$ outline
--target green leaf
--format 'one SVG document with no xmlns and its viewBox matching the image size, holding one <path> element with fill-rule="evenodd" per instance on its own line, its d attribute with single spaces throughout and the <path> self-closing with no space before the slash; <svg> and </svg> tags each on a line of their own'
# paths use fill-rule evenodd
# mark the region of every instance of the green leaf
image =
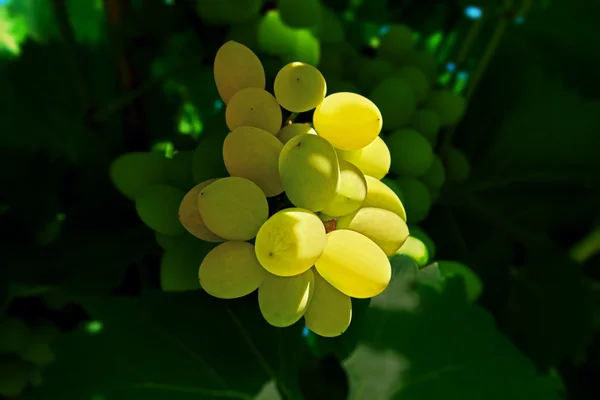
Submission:
<svg viewBox="0 0 600 400">
<path fill-rule="evenodd" d="M 94 335 L 81 329 L 60 339 L 56 351 L 59 356 L 56 363 L 47 370 L 47 383 L 32 393 L 30 400 L 54 398 L 59 393 L 63 400 L 89 399 L 98 396 L 113 400 L 150 400 L 225 399 L 252 399 L 270 379 L 277 380 L 279 388 L 286 399 L 300 399 L 294 379 L 295 371 L 307 352 L 300 335 L 301 323 L 285 329 L 270 327 L 260 315 L 255 294 L 238 300 L 218 300 L 201 291 L 178 294 L 149 293 L 141 298 L 106 298 L 88 299 L 82 302 L 92 318 L 102 323 L 103 329 Z"/>
</svg>

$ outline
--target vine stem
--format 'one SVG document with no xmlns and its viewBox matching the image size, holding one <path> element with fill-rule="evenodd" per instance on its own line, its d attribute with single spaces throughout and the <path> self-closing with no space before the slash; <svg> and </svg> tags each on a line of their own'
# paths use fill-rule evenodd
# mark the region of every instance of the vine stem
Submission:
<svg viewBox="0 0 600 400">
<path fill-rule="evenodd" d="M 298 117 L 299 113 L 292 113 L 289 117 L 284 123 L 282 127 L 284 127 L 288 125 L 293 123 L 297 117 Z"/>
</svg>

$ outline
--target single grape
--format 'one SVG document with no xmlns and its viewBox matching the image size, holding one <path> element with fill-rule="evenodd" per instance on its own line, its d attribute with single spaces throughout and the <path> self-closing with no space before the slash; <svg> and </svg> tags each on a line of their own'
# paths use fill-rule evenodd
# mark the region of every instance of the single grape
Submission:
<svg viewBox="0 0 600 400">
<path fill-rule="evenodd" d="M 391 171 L 401 176 L 416 177 L 422 176 L 430 167 L 433 161 L 434 155 L 432 146 L 423 136 L 413 129 L 405 128 L 394 131 L 385 138 L 391 154 Z"/>
<path fill-rule="evenodd" d="M 218 236 L 228 240 L 249 240 L 255 237 L 259 229 L 268 217 L 268 203 L 263 191 L 254 183 L 244 178 L 236 177 L 226 177 L 218 180 L 210 184 L 200 191 L 198 198 L 198 208 L 207 228 Z"/>
<path fill-rule="evenodd" d="M 446 157 L 446 168 L 448 179 L 453 182 L 463 183 L 467 180 L 470 174 L 470 165 L 468 160 L 465 154 L 459 149 L 455 147 L 451 146 L 448 150 Z"/>
<path fill-rule="evenodd" d="M 215 297 L 225 299 L 230 299 L 242 297 L 253 292 L 261 285 L 265 278 L 267 273 L 261 266 L 256 258 L 254 246 L 250 243 L 239 241 L 231 241 L 220 244 L 210 251 L 203 260 L 198 271 L 198 276 L 201 286 L 206 292 Z"/>
<path fill-rule="evenodd" d="M 6 317 L 0 321 L 0 353 L 17 353 L 26 346 L 30 338 L 31 332 L 26 322 L 20 318 L 10 317 Z"/>
<path fill-rule="evenodd" d="M 287 110 L 298 113 L 305 112 L 317 107 L 321 103 L 325 97 L 327 89 L 325 79 L 319 70 L 311 65 L 300 62 L 293 62 L 283 67 L 276 76 L 274 84 L 274 90 L 275 96 L 279 104 Z"/>
<path fill-rule="evenodd" d="M 423 229 L 416 225 L 409 225 L 410 236 L 414 237 L 418 239 L 424 243 L 428 251 L 428 253 L 431 259 L 435 259 L 436 249 L 435 243 L 432 239 Z"/>
<path fill-rule="evenodd" d="M 336 150 L 339 159 L 348 161 L 357 167 L 365 175 L 371 176 L 377 179 L 382 179 L 389 171 L 391 163 L 391 156 L 388 147 L 379 135 L 374 141 L 361 149 L 352 151 Z"/>
<path fill-rule="evenodd" d="M 295 206 L 315 212 L 320 211 L 324 208 L 334 199 L 340 178 L 339 163 L 334 149 L 331 144 L 320 136 L 308 134 L 292 137 L 284 146 L 279 159 L 279 172 L 282 184 L 288 198 Z"/>
<path fill-rule="evenodd" d="M 382 184 L 383 183 L 391 189 L 401 201 L 403 195 L 397 183 L 393 180 L 389 178 L 385 178 L 381 179 Z"/>
<path fill-rule="evenodd" d="M 321 23 L 321 6 L 319 0 L 278 0 L 278 8 L 280 16 L 284 23 L 293 28 L 311 28 Z"/>
<path fill-rule="evenodd" d="M 166 235 L 177 235 L 182 233 L 184 229 L 179 220 L 178 215 L 179 206 L 186 193 L 169 185 L 160 184 L 146 188 L 136 199 L 135 205 L 138 215 L 144 224 L 156 231 Z"/>
<path fill-rule="evenodd" d="M 50 347 L 48 343 L 36 340 L 32 340 L 22 350 L 17 353 L 22 360 L 38 366 L 45 366 L 50 364 L 54 362 L 56 357 L 54 352 Z"/>
<path fill-rule="evenodd" d="M 416 99 L 413 90 L 409 84 L 403 79 L 395 77 L 391 77 L 380 82 L 372 91 L 369 97 L 378 107 L 383 117 L 383 129 L 388 130 L 397 129 L 407 123 L 416 109 Z"/>
<path fill-rule="evenodd" d="M 391 256 L 402 246 L 409 234 L 408 228 L 405 221 L 402 218 L 390 211 L 378 208 L 366 207 L 358 210 L 349 215 L 338 218 L 336 224 L 336 229 L 348 229 L 360 233 L 373 241 L 384 251 L 387 256 Z"/>
<path fill-rule="evenodd" d="M 167 250 L 172 248 L 180 241 L 190 235 L 186 232 L 179 235 L 165 235 L 155 231 L 155 237 L 156 241 L 163 250 Z"/>
<path fill-rule="evenodd" d="M 180 222 L 188 232 L 197 238 L 209 242 L 222 242 L 226 240 L 219 237 L 207 228 L 198 209 L 198 197 L 202 189 L 218 179 L 209 179 L 195 186 L 185 195 L 180 204 L 178 213 Z"/>
<path fill-rule="evenodd" d="M 317 134 L 310 124 L 302 123 L 293 123 L 284 126 L 277 135 L 277 137 L 281 142 L 284 146 L 290 139 L 296 136 L 304 134 L 311 134 L 315 135 Z"/>
<path fill-rule="evenodd" d="M 280 129 L 282 124 L 282 115 L 280 106 L 275 97 L 264 89 L 254 88 L 246 88 L 240 90 L 231 98 L 226 110 L 226 119 L 227 125 L 232 131 L 239 127 L 246 126 L 259 128 L 276 135 Z"/>
<path fill-rule="evenodd" d="M 426 185 L 417 179 L 413 178 L 402 177 L 396 180 L 403 194 L 403 203 L 406 208 L 408 218 L 411 223 L 417 223 L 426 218 L 429 213 L 431 206 L 431 196 Z"/>
<path fill-rule="evenodd" d="M 398 250 L 395 254 L 395 256 L 400 256 L 402 255 L 407 256 L 414 260 L 420 267 L 426 266 L 430 259 L 429 252 L 426 246 L 422 241 L 415 237 L 409 236 L 404 243 Z"/>
<path fill-rule="evenodd" d="M 227 171 L 224 164 L 222 153 L 223 144 L 227 133 L 227 129 L 225 132 L 213 134 L 201 140 L 194 152 L 193 157 L 192 164 L 194 183 L 200 183 L 209 179 L 217 178 L 227 176 Z"/>
<path fill-rule="evenodd" d="M 232 41 L 228 41 L 220 47 L 215 57 L 213 69 L 214 71 L 215 82 L 220 96 L 225 104 L 229 103 L 230 99 L 239 91 L 246 88 L 255 88 L 264 90 L 266 82 L 264 69 L 259 59 L 254 52 L 247 47 L 239 43 Z"/>
<path fill-rule="evenodd" d="M 304 316 L 306 327 L 318 335 L 325 337 L 334 337 L 339 336 L 345 332 L 351 323 L 352 315 L 352 302 L 350 297 L 344 294 L 331 285 L 314 270 L 314 279 L 315 287 L 311 302 Z"/>
<path fill-rule="evenodd" d="M 162 256 L 160 266 L 160 279 L 161 289 L 165 292 L 179 292 L 197 290 L 201 289 L 198 283 L 198 268 L 206 256 L 217 244 L 198 240 L 192 237 L 188 236 L 175 244 L 172 248 L 165 251 Z"/>
<path fill-rule="evenodd" d="M 358 298 L 369 298 L 380 294 L 387 286 L 391 278 L 391 265 L 385 253 L 372 240 L 361 234 L 350 230 L 336 230 L 327 234 L 327 242 L 321 255 L 314 265 L 321 276 L 337 289 L 348 296 Z"/>
<path fill-rule="evenodd" d="M 442 276 L 446 279 L 456 276 L 462 277 L 465 285 L 467 300 L 474 303 L 480 296 L 483 291 L 483 284 L 481 280 L 475 272 L 464 264 L 454 261 L 437 261 L 438 267 Z"/>
<path fill-rule="evenodd" d="M 437 63 L 433 54 L 427 52 L 422 50 L 416 50 L 412 49 L 414 50 L 409 51 L 406 55 L 401 61 L 401 66 L 413 66 L 421 70 L 427 77 L 430 83 L 434 84 L 437 78 L 436 70 L 437 68 Z"/>
<path fill-rule="evenodd" d="M 321 211 L 330 216 L 335 217 L 349 214 L 356 210 L 361 206 L 365 199 L 367 194 L 367 186 L 364 174 L 354 165 L 346 161 L 341 160 L 340 163 L 340 183 L 338 187 L 334 199 Z"/>
<path fill-rule="evenodd" d="M 327 140 L 335 147 L 342 150 L 358 150 L 373 142 L 380 133 L 382 126 L 382 116 L 376 105 L 370 100 L 360 95 L 353 93 L 344 92 L 328 95 L 316 109 L 313 118 L 314 127 L 318 134 Z"/>
<path fill-rule="evenodd" d="M 416 102 L 417 104 L 421 104 L 426 100 L 429 93 L 430 88 L 430 84 L 428 79 L 426 75 L 421 70 L 416 67 L 412 66 L 405 66 L 400 68 L 397 72 L 395 76 L 404 80 L 411 88 L 415 96 Z"/>
<path fill-rule="evenodd" d="M 292 276 L 297 275 L 311 268 L 322 253 L 326 240 L 325 228 L 321 220 L 312 212 L 298 208 L 289 208 L 280 211 L 270 217 L 266 223 L 260 228 L 255 241 L 256 255 L 261 265 L 272 274 L 280 276 Z"/>
<path fill-rule="evenodd" d="M 17 397 L 26 389 L 29 376 L 29 367 L 26 363 L 14 356 L 4 355 L 0 355 L 0 396 L 13 397 Z"/>
<path fill-rule="evenodd" d="M 282 59 L 288 63 L 295 62 L 302 62 L 317 67 L 320 61 L 321 51 L 321 46 L 319 41 L 309 30 L 297 30 L 294 47 L 288 53 L 283 55 Z"/>
<path fill-rule="evenodd" d="M 110 164 L 110 177 L 117 190 L 127 197 L 133 200 L 145 189 L 154 185 L 166 183 L 167 181 L 168 159 L 161 154 L 149 152 L 124 153 Z"/>
<path fill-rule="evenodd" d="M 401 24 L 395 24 L 390 26 L 390 27 L 386 34 L 381 38 L 378 50 L 378 55 L 385 59 L 395 62 L 399 62 L 403 60 L 414 45 L 413 32 L 408 26 Z"/>
<path fill-rule="evenodd" d="M 405 221 L 407 217 L 403 203 L 395 192 L 385 184 L 378 180 L 370 176 L 366 176 L 367 188 L 367 196 L 361 207 L 371 207 L 384 209 L 392 212 L 399 216 Z"/>
<path fill-rule="evenodd" d="M 227 169 L 230 175 L 245 178 L 257 184 L 263 191 L 268 198 L 283 193 L 283 187 L 279 176 L 278 161 L 283 145 L 275 136 L 264 130 L 248 126 L 235 128 L 226 138 L 223 147 L 223 157 Z"/>
<path fill-rule="evenodd" d="M 314 275 L 311 269 L 300 274 L 289 277 L 283 277 L 271 274 L 267 275 L 258 290 L 258 302 L 261 313 L 267 322 L 276 327 L 285 327 L 290 326 L 297 322 L 305 313 L 311 301 L 314 290 Z"/>
<path fill-rule="evenodd" d="M 427 101 L 426 107 L 435 111 L 439 116 L 441 126 L 449 126 L 457 124 L 461 119 L 466 111 L 467 103 L 465 98 L 448 90 L 439 90 L 432 92 Z"/>
<path fill-rule="evenodd" d="M 441 161 L 438 156 L 434 155 L 433 161 L 430 167 L 424 175 L 420 177 L 420 180 L 428 186 L 431 191 L 437 191 L 441 188 L 445 181 L 445 170 L 443 165 Z"/>
<path fill-rule="evenodd" d="M 407 127 L 414 129 L 422 135 L 433 145 L 437 142 L 437 136 L 441 126 L 438 114 L 433 109 L 417 109 L 409 121 Z"/>
<path fill-rule="evenodd" d="M 193 171 L 193 165 L 194 151 L 179 151 L 170 159 L 168 159 L 167 172 L 166 170 L 167 179 L 167 183 L 172 186 L 185 191 L 194 186 Z"/>
<path fill-rule="evenodd" d="M 358 78 L 356 81 L 357 85 L 366 92 L 370 91 L 378 84 L 382 81 L 393 76 L 395 73 L 395 66 L 390 61 L 379 58 L 361 58 L 360 61 L 360 67 L 357 72 Z M 348 66 L 347 62 L 344 66 Z"/>
</svg>

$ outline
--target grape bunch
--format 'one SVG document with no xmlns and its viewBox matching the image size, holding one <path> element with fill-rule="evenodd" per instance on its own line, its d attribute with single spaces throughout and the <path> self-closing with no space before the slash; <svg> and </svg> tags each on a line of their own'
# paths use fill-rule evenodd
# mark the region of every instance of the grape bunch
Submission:
<svg viewBox="0 0 600 400">
<path fill-rule="evenodd" d="M 37 387 L 43 383 L 43 370 L 55 360 L 55 355 L 50 346 L 51 342 L 59 335 L 59 329 L 51 322 L 41 319 L 29 322 L 17 317 L 7 316 L 0 319 L 0 396 L 13 397 L 19 396 L 29 387 Z"/>
</svg>

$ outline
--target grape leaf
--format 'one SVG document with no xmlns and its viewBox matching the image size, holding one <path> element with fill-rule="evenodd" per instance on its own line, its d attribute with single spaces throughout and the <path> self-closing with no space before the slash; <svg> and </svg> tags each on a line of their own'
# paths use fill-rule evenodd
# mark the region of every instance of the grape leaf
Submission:
<svg viewBox="0 0 600 400">
<path fill-rule="evenodd" d="M 47 384 L 33 391 L 28 400 L 55 398 L 58 393 L 63 400 L 89 399 L 99 395 L 111 400 L 160 399 L 221 399 L 225 398 L 252 399 L 269 379 L 277 380 L 279 388 L 287 399 L 300 399 L 292 379 L 287 380 L 307 353 L 300 333 L 301 323 L 285 329 L 273 328 L 262 319 L 255 294 L 242 299 L 224 301 L 214 298 L 201 291 L 179 294 L 149 293 L 140 298 L 98 298 L 81 301 L 91 316 L 103 324 L 103 330 L 96 334 L 91 334 L 81 329 L 60 339 L 55 352 L 60 355 L 56 363 L 47 369 Z"/>
</svg>

